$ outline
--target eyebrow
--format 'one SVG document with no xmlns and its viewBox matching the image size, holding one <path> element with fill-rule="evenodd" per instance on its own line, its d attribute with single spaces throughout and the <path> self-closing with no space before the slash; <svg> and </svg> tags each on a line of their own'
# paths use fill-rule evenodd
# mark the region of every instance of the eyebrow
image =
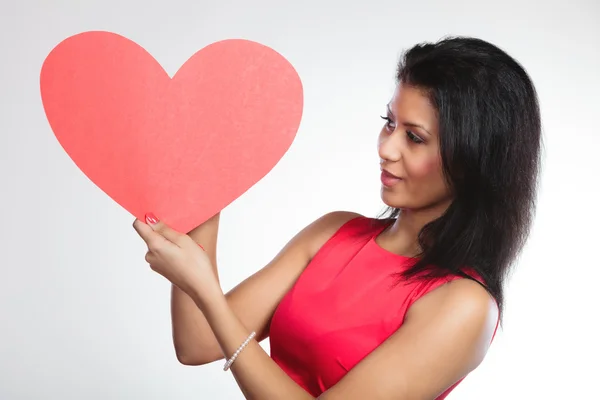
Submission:
<svg viewBox="0 0 600 400">
<path fill-rule="evenodd" d="M 404 121 L 402 124 L 405 126 L 419 128 L 423 130 L 428 133 L 428 134 L 433 136 L 424 126 L 412 122 Z M 389 103 L 385 106 L 387 106 L 387 110 L 390 115 L 394 116 L 393 112 L 391 110 Z"/>
</svg>

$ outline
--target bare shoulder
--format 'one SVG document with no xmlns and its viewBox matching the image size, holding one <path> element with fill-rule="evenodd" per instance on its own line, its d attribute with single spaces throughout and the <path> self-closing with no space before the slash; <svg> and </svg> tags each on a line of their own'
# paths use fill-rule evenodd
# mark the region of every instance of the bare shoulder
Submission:
<svg viewBox="0 0 600 400">
<path fill-rule="evenodd" d="M 316 220 L 305 229 L 305 236 L 307 240 L 308 251 L 312 257 L 339 229 L 349 221 L 363 216 L 357 213 L 348 211 L 334 211 L 324 215 Z"/>
<path fill-rule="evenodd" d="M 470 279 L 458 279 L 447 284 L 446 291 L 446 300 L 455 307 L 460 304 L 460 311 L 467 313 L 474 313 L 481 317 L 491 316 L 495 322 L 498 315 L 497 303 L 487 290 L 479 283 Z"/>
<path fill-rule="evenodd" d="M 479 343 L 479 347 L 482 351 L 481 357 L 476 357 L 480 362 L 491 341 L 497 326 L 499 313 L 497 303 L 484 287 L 477 282 L 469 279 L 456 279 L 433 290 L 414 303 L 407 313 L 406 320 L 419 325 L 434 320 L 449 329 L 453 326 L 461 331 L 465 338 L 469 339 L 465 342 Z"/>
<path fill-rule="evenodd" d="M 455 317 L 466 318 L 474 322 L 484 323 L 489 320 L 494 322 L 494 328 L 498 315 L 498 309 L 495 301 L 485 288 L 475 281 L 468 279 L 456 279 L 437 288 L 416 301 L 407 314 L 407 318 L 417 318 L 431 314 L 450 313 Z"/>
<path fill-rule="evenodd" d="M 278 280 L 291 282 L 296 279 L 324 244 L 346 223 L 355 218 L 361 217 L 361 215 L 356 213 L 345 211 L 335 211 L 323 215 L 306 226 L 291 239 L 269 264 L 258 273 L 260 277 L 272 271 L 279 271 L 283 276 L 276 274 Z"/>
</svg>

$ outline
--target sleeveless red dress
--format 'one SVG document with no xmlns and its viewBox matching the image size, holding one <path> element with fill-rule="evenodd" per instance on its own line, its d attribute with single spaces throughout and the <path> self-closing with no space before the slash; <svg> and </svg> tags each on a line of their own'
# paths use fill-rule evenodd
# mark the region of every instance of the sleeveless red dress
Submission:
<svg viewBox="0 0 600 400">
<path fill-rule="evenodd" d="M 400 328 L 409 307 L 422 296 L 443 284 L 461 277 L 453 276 L 424 282 L 405 282 L 391 288 L 398 278 L 390 275 L 399 271 L 411 259 L 386 251 L 375 242 L 375 237 L 389 225 L 389 221 L 358 217 L 347 222 L 323 245 L 303 272 L 293 287 L 284 297 L 275 311 L 270 325 L 270 339 L 271 357 L 291 378 L 313 396 L 317 397 L 340 380 L 352 368 L 396 331 Z M 437 398 L 443 400 L 459 381 Z"/>
</svg>

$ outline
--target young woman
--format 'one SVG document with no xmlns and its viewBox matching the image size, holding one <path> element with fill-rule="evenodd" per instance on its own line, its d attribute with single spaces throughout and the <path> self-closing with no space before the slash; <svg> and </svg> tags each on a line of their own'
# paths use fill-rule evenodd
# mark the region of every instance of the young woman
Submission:
<svg viewBox="0 0 600 400">
<path fill-rule="evenodd" d="M 407 51 L 398 66 L 396 89 L 388 105 L 379 137 L 383 202 L 391 208 L 387 218 L 369 218 L 350 212 L 334 212 L 321 217 L 296 235 L 270 263 L 225 295 L 219 285 L 215 254 L 219 214 L 186 235 L 175 231 L 148 213 L 145 223 L 135 220 L 134 227 L 149 246 L 146 258 L 151 268 L 173 282 L 172 313 L 174 344 L 179 361 L 188 365 L 199 365 L 226 358 L 225 370 L 231 369 L 245 397 L 251 399 L 442 399 L 470 372 L 482 362 L 502 316 L 504 276 L 527 238 L 534 208 L 540 158 L 541 124 L 536 92 L 526 72 L 515 60 L 490 43 L 472 38 L 451 38 L 430 44 L 420 44 Z M 266 354 L 258 342 L 270 336 L 271 355 Z"/>
</svg>

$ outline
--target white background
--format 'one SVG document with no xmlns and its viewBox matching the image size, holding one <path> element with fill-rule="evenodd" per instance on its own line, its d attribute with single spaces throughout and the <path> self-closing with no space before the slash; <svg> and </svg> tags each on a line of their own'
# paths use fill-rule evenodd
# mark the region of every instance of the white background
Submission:
<svg viewBox="0 0 600 400">
<path fill-rule="evenodd" d="M 223 212 L 219 251 L 220 272 L 225 291 L 264 265 L 299 229 L 326 212 L 343 208 L 374 217 L 381 209 L 376 138 L 381 125 L 380 115 L 393 90 L 395 64 L 402 50 L 418 42 L 436 40 L 447 34 L 475 35 L 503 47 L 527 68 L 539 90 L 545 133 L 544 171 L 534 231 L 507 289 L 506 320 L 483 364 L 456 389 L 449 399 L 600 399 L 597 393 L 599 346 L 597 285 L 599 280 L 598 225 L 600 78 L 600 4 L 597 0 L 533 1 L 324 1 L 280 2 L 230 0 L 226 1 L 45 0 L 1 0 L 0 17 L 0 209 L 2 213 L 0 279 L 0 399 L 37 399 L 241 399 L 241 395 L 231 375 L 223 372 L 221 362 L 203 367 L 179 366 L 170 342 L 169 283 L 145 266 L 143 243 L 131 227 L 133 219 L 81 173 L 56 141 L 46 121 L 39 93 L 39 72 L 45 56 L 64 38 L 86 30 L 111 30 L 142 44 L 172 75 L 193 53 L 213 41 L 236 37 L 258 41 L 277 50 L 295 64 L 305 88 L 305 112 L 298 136 L 291 149 L 271 173 Z"/>
</svg>

